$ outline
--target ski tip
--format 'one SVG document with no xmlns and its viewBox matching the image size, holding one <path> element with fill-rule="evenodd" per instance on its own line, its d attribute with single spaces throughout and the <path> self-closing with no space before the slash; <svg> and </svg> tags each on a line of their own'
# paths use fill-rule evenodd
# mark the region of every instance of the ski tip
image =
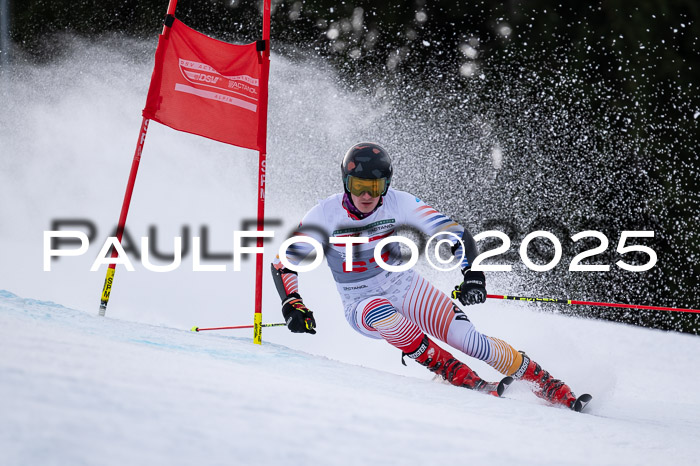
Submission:
<svg viewBox="0 0 700 466">
<path fill-rule="evenodd" d="M 572 409 L 577 412 L 581 412 L 587 405 L 592 399 L 592 396 L 589 394 L 584 394 L 580 396 L 579 396 L 574 403 Z"/>
<path fill-rule="evenodd" d="M 199 331 L 199 327 L 197 326 L 193 326 L 191 329 L 192 332 L 197 332 Z"/>
<path fill-rule="evenodd" d="M 514 381 L 513 377 L 509 376 L 505 377 L 500 381 L 498 385 L 497 392 L 498 396 L 501 397 L 510 384 Z"/>
</svg>

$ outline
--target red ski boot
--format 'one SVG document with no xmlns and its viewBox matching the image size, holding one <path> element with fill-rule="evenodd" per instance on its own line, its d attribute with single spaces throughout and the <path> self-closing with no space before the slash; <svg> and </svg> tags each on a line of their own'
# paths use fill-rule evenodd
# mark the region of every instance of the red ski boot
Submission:
<svg viewBox="0 0 700 466">
<path fill-rule="evenodd" d="M 403 355 L 408 356 L 449 382 L 454 385 L 463 387 L 491 394 L 495 396 L 501 396 L 503 392 L 512 381 L 512 377 L 507 377 L 499 382 L 489 383 L 480 378 L 477 373 L 472 370 L 465 364 L 459 361 L 450 353 L 437 345 L 425 335 L 421 343 L 417 349 L 411 353 L 403 353 Z"/>
<path fill-rule="evenodd" d="M 579 407 L 577 401 L 576 395 L 574 395 L 569 386 L 562 381 L 554 378 L 538 364 L 529 358 L 525 353 L 521 351 L 523 358 L 523 363 L 513 376 L 515 378 L 533 383 L 533 391 L 535 395 L 552 403 L 552 404 L 565 406 L 576 411 L 580 411 L 585 405 Z M 582 398 L 587 395 L 583 395 Z"/>
</svg>

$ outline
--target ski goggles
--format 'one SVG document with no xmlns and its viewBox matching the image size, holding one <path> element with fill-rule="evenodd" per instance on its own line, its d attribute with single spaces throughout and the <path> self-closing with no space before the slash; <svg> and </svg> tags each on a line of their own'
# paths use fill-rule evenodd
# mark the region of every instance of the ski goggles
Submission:
<svg viewBox="0 0 700 466">
<path fill-rule="evenodd" d="M 388 187 L 387 178 L 371 179 L 358 178 L 350 175 L 346 177 L 346 187 L 348 191 L 356 196 L 361 196 L 364 192 L 368 192 L 372 198 L 385 194 Z"/>
</svg>

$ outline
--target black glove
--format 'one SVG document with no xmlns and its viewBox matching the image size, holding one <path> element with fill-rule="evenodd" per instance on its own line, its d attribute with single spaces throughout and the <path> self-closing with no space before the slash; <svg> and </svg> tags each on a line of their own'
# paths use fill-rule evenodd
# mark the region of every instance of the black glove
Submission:
<svg viewBox="0 0 700 466">
<path fill-rule="evenodd" d="M 458 299 L 462 305 L 469 305 L 482 303 L 486 301 L 485 274 L 480 271 L 473 271 L 468 268 L 463 271 L 464 278 L 462 283 L 456 286 L 452 293 L 452 299 Z"/>
<path fill-rule="evenodd" d="M 313 314 L 304 304 L 300 296 L 296 293 L 291 293 L 283 303 L 282 311 L 287 327 L 294 333 L 305 333 L 316 334 L 315 328 L 316 324 Z"/>
</svg>

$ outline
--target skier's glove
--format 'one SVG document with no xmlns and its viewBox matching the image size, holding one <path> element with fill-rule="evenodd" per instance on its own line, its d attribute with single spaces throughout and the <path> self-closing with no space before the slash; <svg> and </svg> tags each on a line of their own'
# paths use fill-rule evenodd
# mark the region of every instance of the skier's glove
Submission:
<svg viewBox="0 0 700 466">
<path fill-rule="evenodd" d="M 466 305 L 478 304 L 486 301 L 485 274 L 480 271 L 472 271 L 469 267 L 463 270 L 464 279 L 462 283 L 456 286 L 452 293 L 452 299 L 458 299 L 461 304 Z"/>
<path fill-rule="evenodd" d="M 282 304 L 283 304 L 282 312 L 287 326 L 292 333 L 306 333 L 317 334 L 315 329 L 316 323 L 312 311 L 308 310 L 304 304 L 300 296 L 296 293 L 291 293 L 287 298 Z"/>
</svg>

